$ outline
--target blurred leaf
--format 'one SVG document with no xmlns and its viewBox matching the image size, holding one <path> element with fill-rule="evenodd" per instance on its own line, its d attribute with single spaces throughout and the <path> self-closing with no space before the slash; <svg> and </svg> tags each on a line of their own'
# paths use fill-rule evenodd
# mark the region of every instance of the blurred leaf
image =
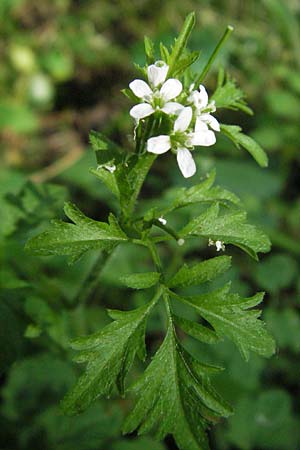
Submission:
<svg viewBox="0 0 300 450">
<path fill-rule="evenodd" d="M 288 287 L 292 283 L 296 276 L 298 269 L 297 264 L 293 258 L 287 254 L 275 254 L 267 257 L 258 265 L 254 266 L 252 271 L 252 275 L 258 285 L 265 290 L 270 292 L 275 293 L 284 288 Z"/>
<path fill-rule="evenodd" d="M 252 196 L 263 202 L 273 197 L 278 196 L 283 186 L 283 177 L 279 172 L 271 171 L 269 168 L 266 172 L 251 161 L 239 161 L 231 159 L 216 161 L 217 182 L 221 185 L 233 191 L 238 195 L 243 197 L 244 199 Z"/>
<path fill-rule="evenodd" d="M 106 410 L 103 405 L 98 403 L 80 415 L 75 417 L 67 417 L 62 415 L 57 406 L 53 406 L 44 411 L 36 420 L 36 425 L 40 433 L 41 429 L 47 436 L 49 443 L 49 448 L 63 450 L 92 450 L 109 447 L 112 441 L 117 440 L 119 433 L 119 429 L 121 425 L 121 410 L 115 406 L 109 410 Z"/>
<path fill-rule="evenodd" d="M 28 282 L 24 280 L 19 278 L 11 271 L 3 269 L 4 270 L 0 270 L 0 285 L 1 289 L 18 289 L 30 286 Z"/>
<path fill-rule="evenodd" d="M 268 328 L 272 334 L 273 334 L 280 349 L 284 349 L 287 348 L 297 353 L 300 353 L 300 318 L 298 310 L 288 309 L 289 308 L 280 309 L 270 308 L 270 307 L 265 310 L 264 315 Z"/>
<path fill-rule="evenodd" d="M 282 390 L 275 390 L 260 393 L 254 403 L 252 397 L 245 397 L 238 402 L 236 409 L 236 413 L 229 421 L 229 426 L 228 437 L 231 443 L 242 450 L 249 450 L 256 448 L 275 450 L 281 450 L 284 448 L 291 450 L 295 450 L 299 448 L 299 430 L 296 419 L 292 418 L 292 409 L 291 400 L 288 394 Z"/>
<path fill-rule="evenodd" d="M 3 399 L 3 412 L 6 417 L 13 420 L 24 418 L 33 411 L 46 394 L 51 400 L 51 394 L 57 398 L 60 395 L 74 382 L 74 373 L 71 367 L 67 362 L 56 357 L 56 356 L 44 353 L 17 362 L 11 369 L 8 375 L 8 380 L 2 391 Z"/>
<path fill-rule="evenodd" d="M 140 437 L 136 440 L 124 440 L 113 444 L 111 450 L 165 450 L 166 448 L 163 443 L 158 442 L 146 437 Z"/>
<path fill-rule="evenodd" d="M 266 98 L 267 104 L 272 113 L 276 116 L 288 119 L 295 119 L 300 117 L 300 107 L 298 99 L 296 98 L 294 94 L 288 91 L 281 90 L 272 90 L 267 93 Z"/>
<path fill-rule="evenodd" d="M 5 303 L 3 299 L 0 299 L 0 375 L 7 370 L 7 369 L 20 355 L 21 350 L 23 345 L 21 338 L 22 332 L 24 326 L 20 320 L 20 319 L 9 305 Z"/>
<path fill-rule="evenodd" d="M 30 133 L 38 129 L 38 119 L 34 112 L 26 106 L 5 102 L 0 103 L 0 130 L 9 130 L 19 134 L 26 133 Z"/>
</svg>

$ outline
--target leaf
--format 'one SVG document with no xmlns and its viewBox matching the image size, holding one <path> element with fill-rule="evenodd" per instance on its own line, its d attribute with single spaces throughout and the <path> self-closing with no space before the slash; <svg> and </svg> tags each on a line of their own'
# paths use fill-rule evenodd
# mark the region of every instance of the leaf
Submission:
<svg viewBox="0 0 300 450">
<path fill-rule="evenodd" d="M 190 35 L 194 27 L 195 23 L 195 12 L 191 12 L 186 18 L 181 31 L 177 39 L 176 39 L 170 55 L 168 59 L 169 70 L 168 75 L 169 79 L 176 71 L 177 67 L 181 60 L 181 56 L 186 48 L 187 42 Z"/>
<path fill-rule="evenodd" d="M 25 288 L 29 286 L 29 283 L 26 281 L 17 277 L 14 273 L 15 272 L 8 270 L 4 269 L 0 269 L 0 283 L 1 289 L 20 289 Z"/>
<path fill-rule="evenodd" d="M 90 142 L 94 151 L 96 155 L 97 163 L 101 165 L 114 161 L 118 162 L 122 160 L 124 153 L 121 148 L 117 146 L 114 142 L 111 141 L 105 136 L 102 133 L 94 131 L 91 131 L 89 135 Z"/>
<path fill-rule="evenodd" d="M 153 41 L 148 37 L 146 35 L 144 38 L 144 44 L 145 52 L 147 60 L 147 64 L 152 64 L 155 62 L 154 45 Z"/>
<path fill-rule="evenodd" d="M 273 334 L 280 349 L 284 349 L 286 348 L 296 353 L 300 353 L 300 320 L 299 313 L 297 309 L 292 309 L 287 307 L 279 309 L 269 307 L 265 310 L 264 315 L 265 320 L 268 328 L 272 334 Z"/>
<path fill-rule="evenodd" d="M 132 411 L 125 421 L 123 429 L 124 433 L 130 433 L 137 429 L 140 435 L 149 432 L 160 440 L 169 434 L 173 435 L 178 447 L 183 450 L 201 450 L 208 449 L 208 443 L 205 430 L 208 421 L 215 420 L 222 416 L 227 416 L 231 414 L 231 408 L 219 397 L 210 384 L 208 377 L 211 373 L 215 373 L 219 368 L 202 364 L 195 360 L 180 344 L 177 340 L 171 325 L 170 324 L 165 340 L 157 352 L 143 375 L 131 389 L 137 395 L 137 401 Z"/>
<path fill-rule="evenodd" d="M 220 68 L 218 76 L 218 82 L 217 87 L 211 99 L 214 100 L 217 108 L 226 108 L 236 110 L 241 110 L 248 114 L 253 115 L 253 111 L 247 105 L 244 92 L 239 88 L 237 86 L 235 80 L 230 78 L 229 75 L 225 74 L 224 70 Z"/>
<path fill-rule="evenodd" d="M 0 374 L 1 376 L 13 362 L 20 356 L 23 345 L 22 336 L 22 330 L 24 326 L 17 314 L 15 314 L 14 309 L 1 298 L 0 307 Z"/>
<path fill-rule="evenodd" d="M 72 415 L 80 412 L 84 410 L 97 398 L 104 395 L 109 397 L 115 385 L 122 395 L 124 391 L 125 378 L 137 354 L 140 359 L 144 360 L 146 354 L 145 343 L 145 330 L 147 318 L 150 311 L 156 303 L 160 296 L 160 290 L 151 302 L 133 311 L 119 311 L 109 310 L 109 315 L 114 321 L 105 327 L 100 332 L 73 340 L 71 344 L 73 349 L 79 352 L 76 357 L 76 361 L 87 364 L 86 371 L 79 379 L 74 387 L 65 397 L 62 403 L 62 407 L 65 413 Z"/>
<path fill-rule="evenodd" d="M 196 296 L 184 297 L 175 296 L 177 299 L 195 308 L 198 313 L 208 322 L 209 322 L 220 337 L 228 336 L 237 346 L 245 359 L 249 360 L 249 350 L 269 358 L 275 352 L 275 344 L 273 339 L 267 331 L 263 322 L 258 319 L 262 311 L 257 310 L 247 311 L 261 302 L 263 298 L 264 293 L 259 293 L 252 297 L 244 299 L 237 294 L 233 294 L 229 292 L 229 286 L 227 283 L 224 287 L 213 292 Z"/>
<path fill-rule="evenodd" d="M 236 146 L 238 149 L 241 146 L 247 150 L 261 167 L 268 167 L 268 159 L 267 155 L 259 144 L 253 139 L 245 134 L 241 132 L 241 127 L 233 125 L 227 125 L 221 124 L 221 130 Z"/>
<path fill-rule="evenodd" d="M 128 183 L 131 190 L 129 194 L 130 195 L 128 204 L 126 204 L 127 197 L 124 198 L 125 213 L 126 211 L 128 215 L 133 211 L 136 201 L 146 176 L 152 165 L 157 155 L 149 153 L 145 154 L 147 155 L 143 155 L 143 157 L 138 159 L 136 163 L 128 173 Z M 122 192 L 121 188 L 119 192 Z"/>
<path fill-rule="evenodd" d="M 298 423 L 300 418 L 293 413 L 293 404 L 292 399 L 288 392 L 277 388 L 275 389 L 270 387 L 267 391 L 258 392 L 254 402 L 252 392 L 238 399 L 236 407 L 236 413 L 229 421 L 227 435 L 232 445 L 228 444 L 228 448 L 249 449 L 265 449 L 280 450 L 284 449 L 295 450 L 299 450 L 299 442 L 300 436 Z"/>
<path fill-rule="evenodd" d="M 209 202 L 217 200 L 225 202 L 230 202 L 234 204 L 239 205 L 240 201 L 237 196 L 229 191 L 218 186 L 213 187 L 214 182 L 216 174 L 214 169 L 203 182 L 194 186 L 190 188 L 184 188 L 179 190 L 174 202 L 175 208 L 186 206 L 194 203 L 203 202 Z"/>
<path fill-rule="evenodd" d="M 181 267 L 177 273 L 168 281 L 167 285 L 172 288 L 177 287 L 184 287 L 192 285 L 197 285 L 209 281 L 228 270 L 231 264 L 231 257 L 225 256 L 220 256 L 218 257 L 212 258 L 196 264 L 190 267 L 185 264 Z"/>
<path fill-rule="evenodd" d="M 247 216 L 244 211 L 230 212 L 220 216 L 220 206 L 216 203 L 199 216 L 187 224 L 179 233 L 182 238 L 190 235 L 206 237 L 215 240 L 220 240 L 227 244 L 232 244 L 241 248 L 254 258 L 257 259 L 257 252 L 266 252 L 270 250 L 270 242 L 267 236 L 259 229 L 253 225 L 245 223 Z"/>
<path fill-rule="evenodd" d="M 27 105 L 17 104 L 11 98 L 10 102 L 1 100 L 0 107 L 0 131 L 5 130 L 13 133 L 20 134 L 31 134 L 35 132 L 39 128 L 39 124 L 38 115 Z"/>
<path fill-rule="evenodd" d="M 186 50 L 184 54 L 180 59 L 176 65 L 176 69 L 174 71 L 173 76 L 175 77 L 179 77 L 184 74 L 185 71 L 199 58 L 200 52 L 198 51 L 189 52 Z"/>
<path fill-rule="evenodd" d="M 68 255 L 72 261 L 77 260 L 81 255 L 87 251 L 97 249 L 109 251 L 113 249 L 119 243 L 127 240 L 126 236 L 119 226 L 112 213 L 109 218 L 109 223 L 99 222 L 89 218 L 82 213 L 76 206 L 70 203 L 66 203 L 64 209 L 66 214 L 75 224 L 68 223 L 61 221 L 53 221 L 51 228 L 29 240 L 26 245 L 26 250 L 30 251 L 32 254 L 45 256 L 50 255 Z"/>
<path fill-rule="evenodd" d="M 165 197 L 166 208 L 155 208 L 149 210 L 145 216 L 145 220 L 153 220 L 165 215 L 174 210 L 180 208 L 201 202 L 208 203 L 215 201 L 219 201 L 221 203 L 226 205 L 229 203 L 239 206 L 240 202 L 239 198 L 231 192 L 218 186 L 213 186 L 215 180 L 216 174 L 215 170 L 212 170 L 204 181 L 190 188 L 171 189 Z"/>
<path fill-rule="evenodd" d="M 120 277 L 120 279 L 121 283 L 130 288 L 135 289 L 142 289 L 149 288 L 157 284 L 160 278 L 160 273 L 156 272 L 148 272 L 144 273 L 139 273 L 127 275 Z"/>
<path fill-rule="evenodd" d="M 161 42 L 160 43 L 160 49 L 161 59 L 166 62 L 170 61 L 169 60 L 170 55 L 168 50 L 166 46 Z"/>
<path fill-rule="evenodd" d="M 212 330 L 207 327 L 179 316 L 173 315 L 175 323 L 177 324 L 179 328 L 189 335 L 197 339 L 202 342 L 209 344 L 213 344 L 219 341 L 219 336 Z"/>
<path fill-rule="evenodd" d="M 252 271 L 252 276 L 259 287 L 271 293 L 275 293 L 281 290 L 290 286 L 293 282 L 297 275 L 298 271 L 297 263 L 292 257 L 287 254 L 273 254 L 263 260 L 259 265 L 254 267 Z"/>
<path fill-rule="evenodd" d="M 90 169 L 90 172 L 102 181 L 106 186 L 113 194 L 118 200 L 120 197 L 120 193 L 116 178 L 114 173 L 112 173 L 108 170 L 104 168 L 100 167 L 96 168 L 98 169 Z"/>
</svg>

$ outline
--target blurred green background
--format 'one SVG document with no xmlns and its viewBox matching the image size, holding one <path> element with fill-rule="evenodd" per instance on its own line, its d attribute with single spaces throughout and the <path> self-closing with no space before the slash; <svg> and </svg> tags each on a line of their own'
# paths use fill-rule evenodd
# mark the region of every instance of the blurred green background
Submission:
<svg viewBox="0 0 300 450">
<path fill-rule="evenodd" d="M 87 170 L 96 164 L 88 143 L 89 129 L 100 130 L 126 147 L 132 148 L 132 123 L 128 114 L 130 103 L 120 92 L 136 75 L 133 62 L 144 63 L 143 38 L 147 34 L 158 43 L 170 44 L 180 28 L 186 14 L 195 9 L 198 21 L 190 43 L 190 48 L 203 50 L 194 70 L 201 68 L 228 24 L 233 24 L 235 31 L 218 58 L 206 82 L 207 90 L 213 93 L 219 65 L 223 65 L 247 94 L 256 115 L 249 117 L 237 112 L 223 112 L 217 117 L 225 123 L 239 124 L 267 150 L 270 160 L 269 169 L 261 169 L 247 156 L 219 137 L 216 147 L 198 153 L 198 171 L 193 183 L 215 165 L 217 169 L 217 182 L 241 197 L 252 221 L 262 226 L 271 237 L 274 249 L 257 263 L 231 248 L 233 267 L 229 275 L 237 291 L 247 295 L 265 289 L 264 318 L 277 341 L 277 354 L 270 360 L 252 356 L 250 363 L 243 362 L 237 350 L 227 341 L 209 348 L 186 338 L 186 346 L 204 360 L 223 363 L 227 370 L 214 380 L 218 390 L 235 406 L 236 414 L 209 431 L 212 450 L 300 450 L 300 302 L 299 298 L 300 224 L 300 135 L 300 4 L 298 0 L 167 0 L 163 2 L 155 0 L 0 0 L 0 136 L 1 140 L 0 191 L 1 220 L 0 225 L 0 373 L 1 377 L 0 450 L 149 450 L 177 449 L 171 439 L 159 445 L 150 438 L 120 437 L 120 426 L 131 402 L 116 398 L 100 401 L 82 415 L 74 418 L 63 417 L 59 410 L 59 401 L 78 375 L 78 368 L 73 366 L 67 342 L 71 337 L 97 330 L 108 322 L 104 307 L 131 308 L 146 301 L 142 294 L 134 294 L 119 287 L 116 275 L 149 266 L 150 262 L 130 246 L 117 251 L 104 271 L 98 287 L 85 308 L 77 305 L 78 293 L 96 255 L 89 255 L 73 266 L 68 266 L 64 258 L 33 258 L 23 252 L 26 239 L 46 227 L 52 217 L 62 217 L 63 200 L 71 199 L 89 215 L 96 219 L 104 218 L 115 205 L 107 190 Z M 174 161 L 166 157 L 156 162 L 143 193 L 143 209 L 156 201 L 163 189 L 189 182 L 183 180 Z M 212 250 L 201 244 L 196 248 L 183 249 L 180 257 L 194 258 L 212 255 Z M 149 327 L 149 347 L 157 345 L 161 338 L 160 324 L 154 316 Z M 136 366 L 133 376 L 141 369 Z"/>
</svg>

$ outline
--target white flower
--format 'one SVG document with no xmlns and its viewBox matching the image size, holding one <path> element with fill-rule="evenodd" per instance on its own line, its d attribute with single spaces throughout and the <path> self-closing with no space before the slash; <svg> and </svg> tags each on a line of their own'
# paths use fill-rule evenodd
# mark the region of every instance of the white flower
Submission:
<svg viewBox="0 0 300 450">
<path fill-rule="evenodd" d="M 225 246 L 224 242 L 220 241 L 221 240 L 214 241 L 211 239 L 209 239 L 208 246 L 215 246 L 217 251 L 218 252 L 222 250 L 223 251 L 225 251 Z"/>
<path fill-rule="evenodd" d="M 179 238 L 181 239 L 178 239 L 177 243 L 179 246 L 183 246 L 185 244 L 185 240 L 183 238 Z"/>
<path fill-rule="evenodd" d="M 162 111 L 167 114 L 177 114 L 183 107 L 182 105 L 176 102 L 170 101 L 176 98 L 182 91 L 182 84 L 178 79 L 171 78 L 166 81 L 169 66 L 162 61 L 157 61 L 156 63 L 149 66 L 147 72 L 149 84 L 142 80 L 138 79 L 131 82 L 129 86 L 133 93 L 139 98 L 144 101 L 130 109 L 130 115 L 137 121 L 146 117 L 158 110 Z"/>
<path fill-rule="evenodd" d="M 162 225 L 166 225 L 167 224 L 167 220 L 162 217 L 159 217 L 158 220 Z"/>
<path fill-rule="evenodd" d="M 112 173 L 116 170 L 116 166 L 113 164 L 101 164 L 103 165 L 98 165 L 97 169 L 101 169 L 103 168 L 110 172 L 111 173 Z"/>
<path fill-rule="evenodd" d="M 170 135 L 162 135 L 148 139 L 147 144 L 147 151 L 156 154 L 162 154 L 171 149 L 176 153 L 179 167 L 184 177 L 187 178 L 193 176 L 196 171 L 196 166 L 191 153 L 189 150 L 190 149 L 197 145 L 206 146 L 212 145 L 215 141 L 215 137 L 213 132 L 209 130 L 194 132 L 190 131 L 189 129 L 192 119 L 193 113 L 191 107 L 185 107 L 180 113 L 174 124 L 173 130 Z"/>
<path fill-rule="evenodd" d="M 206 131 L 210 128 L 215 131 L 220 131 L 220 127 L 219 123 L 216 118 L 211 115 L 210 113 L 216 110 L 214 101 L 208 103 L 208 95 L 206 90 L 204 86 L 202 85 L 199 86 L 199 91 L 194 90 L 194 83 L 190 87 L 190 95 L 188 98 L 188 102 L 192 103 L 195 108 L 196 114 L 195 132 L 202 131 Z"/>
</svg>

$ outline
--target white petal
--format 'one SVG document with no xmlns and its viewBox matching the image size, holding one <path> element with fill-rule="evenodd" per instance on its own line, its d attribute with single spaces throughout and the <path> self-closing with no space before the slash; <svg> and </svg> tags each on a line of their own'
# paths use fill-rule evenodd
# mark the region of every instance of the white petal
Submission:
<svg viewBox="0 0 300 450">
<path fill-rule="evenodd" d="M 167 135 L 160 135 L 160 136 L 149 138 L 147 142 L 147 151 L 153 153 L 158 154 L 162 154 L 166 152 L 171 148 L 171 144 L 170 137 Z"/>
<path fill-rule="evenodd" d="M 148 77 L 149 83 L 155 87 L 156 87 L 165 81 L 169 68 L 169 66 L 163 61 L 157 61 L 156 63 L 149 66 L 147 70 Z"/>
<path fill-rule="evenodd" d="M 195 85 L 195 83 L 192 83 L 189 88 L 189 92 L 191 93 L 194 89 Z"/>
<path fill-rule="evenodd" d="M 211 128 L 216 131 L 220 131 L 220 127 L 219 123 L 216 118 L 209 114 L 204 114 L 201 116 L 205 116 L 204 119 L 204 120 L 210 127 Z"/>
<path fill-rule="evenodd" d="M 184 107 L 184 106 L 179 103 L 175 102 L 169 102 L 165 104 L 163 108 L 160 109 L 167 114 L 179 114 Z"/>
<path fill-rule="evenodd" d="M 202 108 L 203 108 L 207 106 L 208 102 L 208 95 L 206 90 L 204 86 L 202 85 L 200 85 L 199 88 L 199 94 L 200 94 L 198 98 L 199 106 L 197 107 Z"/>
<path fill-rule="evenodd" d="M 190 107 L 185 107 L 180 113 L 174 124 L 174 131 L 180 131 L 184 132 L 188 127 L 189 126 L 192 119 L 192 108 Z"/>
<path fill-rule="evenodd" d="M 195 132 L 205 131 L 209 131 L 208 126 L 202 119 L 202 115 L 201 115 L 197 117 L 195 125 Z"/>
<path fill-rule="evenodd" d="M 139 120 L 150 115 L 154 112 L 154 110 L 150 104 L 146 103 L 140 103 L 142 104 L 135 105 L 135 106 L 131 108 L 130 112 L 129 112 L 131 116 L 132 117 L 137 120 Z"/>
<path fill-rule="evenodd" d="M 196 166 L 193 158 L 191 153 L 188 149 L 184 148 L 180 148 L 177 152 L 177 161 L 180 169 L 184 177 L 186 178 L 190 177 L 194 175 L 196 171 Z"/>
<path fill-rule="evenodd" d="M 216 140 L 216 139 L 215 135 L 213 131 L 209 130 L 210 131 L 203 131 L 192 133 L 191 134 L 191 141 L 192 145 L 209 146 L 215 144 Z"/>
<path fill-rule="evenodd" d="M 182 85 L 180 81 L 176 79 L 168 79 L 163 85 L 160 90 L 160 94 L 164 101 L 167 102 L 172 99 L 176 97 L 181 93 L 182 89 Z"/>
<path fill-rule="evenodd" d="M 144 81 L 139 79 L 135 79 L 137 80 L 132 81 L 129 85 L 130 88 L 135 95 L 140 98 L 144 98 L 152 95 L 153 92 L 152 91 L 148 84 Z"/>
</svg>

